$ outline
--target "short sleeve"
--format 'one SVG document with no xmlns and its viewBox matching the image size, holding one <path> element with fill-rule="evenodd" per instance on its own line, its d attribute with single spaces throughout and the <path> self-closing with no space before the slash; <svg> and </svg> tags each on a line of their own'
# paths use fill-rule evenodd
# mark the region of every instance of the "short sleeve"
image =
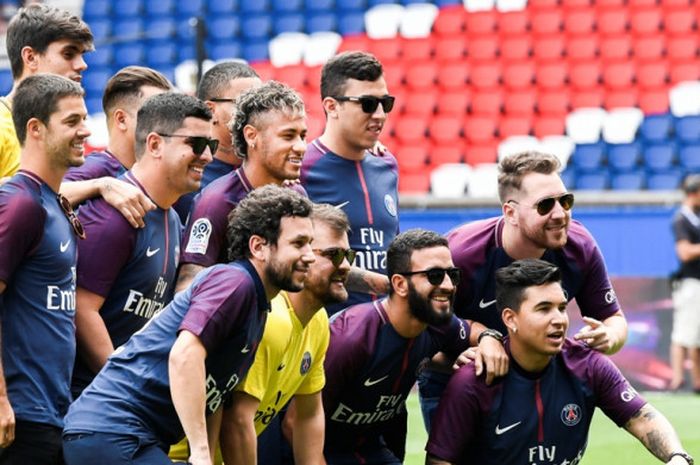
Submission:
<svg viewBox="0 0 700 465">
<path fill-rule="evenodd" d="M 207 194 L 210 192 L 206 189 L 196 197 L 192 206 L 189 219 L 182 238 L 182 251 L 180 263 L 189 263 L 207 267 L 216 264 L 226 246 L 225 242 L 228 212 L 221 210 L 227 206 L 222 205 L 223 200 Z"/>
<path fill-rule="evenodd" d="M 595 243 L 586 263 L 586 267 L 584 271 L 584 279 L 581 290 L 576 294 L 576 301 L 581 311 L 582 316 L 588 316 L 602 321 L 620 311 L 621 309 L 608 275 L 606 266 L 602 255 L 598 247 Z"/>
<path fill-rule="evenodd" d="M 43 236 L 46 212 L 36 198 L 26 192 L 7 189 L 0 189 L 0 281 L 8 282 L 20 264 L 39 244 Z"/>
<path fill-rule="evenodd" d="M 597 406 L 614 422 L 621 427 L 647 403 L 637 392 L 608 357 L 590 349 L 589 367 L 597 400 Z"/>
<path fill-rule="evenodd" d="M 442 343 L 444 352 L 453 357 L 457 356 L 466 350 L 470 347 L 470 339 L 471 327 L 466 320 L 453 316 L 444 334 Z"/>
</svg>

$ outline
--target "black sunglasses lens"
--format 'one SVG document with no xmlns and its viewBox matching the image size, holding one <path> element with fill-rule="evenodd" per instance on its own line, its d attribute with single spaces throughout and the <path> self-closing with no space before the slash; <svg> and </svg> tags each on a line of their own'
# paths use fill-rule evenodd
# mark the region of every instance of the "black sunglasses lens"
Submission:
<svg viewBox="0 0 700 465">
<path fill-rule="evenodd" d="M 356 254 L 356 250 L 350 249 L 335 248 L 328 250 L 328 256 L 332 263 L 336 268 L 342 265 L 343 260 L 347 258 L 350 265 L 352 265 Z"/>
<path fill-rule="evenodd" d="M 559 202 L 563 209 L 567 211 L 571 209 L 573 207 L 574 203 L 574 195 L 572 194 L 567 194 L 560 197 Z"/>
<path fill-rule="evenodd" d="M 441 284 L 443 282 L 446 270 L 442 269 L 436 269 L 431 269 L 426 271 L 426 275 L 429 283 L 436 286 Z"/>
<path fill-rule="evenodd" d="M 208 140 L 203 137 L 196 137 L 188 137 L 186 141 L 188 145 L 190 145 L 195 155 L 199 157 L 203 153 L 207 146 Z"/>
<path fill-rule="evenodd" d="M 347 259 L 350 265 L 352 266 L 353 263 L 358 252 L 352 249 L 347 249 L 345 252 L 345 256 Z"/>
<path fill-rule="evenodd" d="M 359 98 L 363 112 L 365 113 L 372 114 L 376 111 L 378 106 L 380 102 L 379 98 L 371 96 L 365 96 Z"/>
<path fill-rule="evenodd" d="M 217 152 L 219 144 L 219 140 L 217 139 L 209 139 L 208 143 L 212 156 Z"/>
<path fill-rule="evenodd" d="M 386 96 L 381 99 L 382 106 L 385 113 L 388 113 L 392 111 L 394 105 L 395 99 L 395 97 L 391 96 Z"/>
<path fill-rule="evenodd" d="M 549 214 L 553 209 L 557 199 L 553 198 L 547 198 L 540 200 L 537 204 L 537 212 L 542 216 Z"/>
</svg>

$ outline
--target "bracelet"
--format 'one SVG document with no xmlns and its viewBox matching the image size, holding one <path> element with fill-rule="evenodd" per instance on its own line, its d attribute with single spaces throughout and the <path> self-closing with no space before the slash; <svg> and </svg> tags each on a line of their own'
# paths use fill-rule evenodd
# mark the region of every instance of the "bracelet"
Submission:
<svg viewBox="0 0 700 465">
<path fill-rule="evenodd" d="M 668 460 L 669 461 L 675 456 L 681 456 L 682 458 L 686 460 L 689 465 L 694 465 L 694 458 L 685 452 L 674 452 L 669 455 Z"/>
<path fill-rule="evenodd" d="M 491 337 L 495 339 L 499 342 L 502 343 L 504 338 L 503 334 L 499 331 L 494 329 L 488 328 L 485 330 L 480 334 L 479 335 L 477 339 L 477 345 L 479 344 L 484 337 Z"/>
</svg>

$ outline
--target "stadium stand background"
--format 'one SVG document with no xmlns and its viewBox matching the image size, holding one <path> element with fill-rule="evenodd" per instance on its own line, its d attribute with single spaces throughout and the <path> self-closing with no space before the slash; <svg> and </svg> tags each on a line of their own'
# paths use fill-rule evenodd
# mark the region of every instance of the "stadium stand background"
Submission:
<svg viewBox="0 0 700 465">
<path fill-rule="evenodd" d="M 95 34 L 96 51 L 87 56 L 89 67 L 83 79 L 89 109 L 97 124 L 93 144 L 99 146 L 106 136 L 100 125 L 101 97 L 105 82 L 119 67 L 140 63 L 160 70 L 184 90 L 193 90 L 196 51 L 193 17 L 203 17 L 207 31 L 204 47 L 209 60 L 240 58 L 250 61 L 264 79 L 273 78 L 290 84 L 304 96 L 309 116 L 310 139 L 320 134 L 324 120 L 318 89 L 321 63 L 338 51 L 357 49 L 371 51 L 383 62 L 390 91 L 398 102 L 385 127 L 381 140 L 395 153 L 399 162 L 403 230 L 416 225 L 444 232 L 459 223 L 498 214 L 495 198 L 495 164 L 501 155 L 525 149 L 541 149 L 558 155 L 565 167 L 563 175 L 566 185 L 578 195 L 575 216 L 591 230 L 599 242 L 631 323 L 630 349 L 622 352 L 648 351 L 644 366 L 664 365 L 670 322 L 667 276 L 677 267 L 669 224 L 681 180 L 688 173 L 700 172 L 700 59 L 698 53 L 700 2 L 687 0 L 440 0 L 433 2 L 374 0 L 91 0 L 51 2 L 81 12 Z M 648 387 L 663 387 L 664 367 L 657 373 L 631 377 Z M 0 91 L 6 93 L 12 85 L 9 68 L 0 70 Z M 7 14 L 15 2 L 0 2 Z M 624 367 L 635 360 L 618 360 Z"/>
</svg>

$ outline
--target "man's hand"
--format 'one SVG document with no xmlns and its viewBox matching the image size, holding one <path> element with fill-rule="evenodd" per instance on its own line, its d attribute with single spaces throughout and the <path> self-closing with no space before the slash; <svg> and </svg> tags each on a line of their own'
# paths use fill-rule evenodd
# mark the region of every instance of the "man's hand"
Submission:
<svg viewBox="0 0 700 465">
<path fill-rule="evenodd" d="M 478 347 L 471 347 L 458 356 L 452 368 L 456 369 L 470 362 L 475 362 L 475 372 L 478 377 L 486 370 L 486 382 L 489 386 L 495 377 L 499 377 L 503 376 L 507 373 L 509 365 L 508 357 L 502 344 L 494 338 L 488 337 L 483 337 Z"/>
<path fill-rule="evenodd" d="M 382 157 L 387 153 L 388 149 L 387 147 L 383 145 L 380 141 L 377 141 L 373 147 L 369 149 L 368 150 L 371 155 L 378 157 Z"/>
<path fill-rule="evenodd" d="M 6 395 L 5 396 L 0 397 L 0 447 L 7 447 L 15 440 L 15 419 L 14 412 Z"/>
<path fill-rule="evenodd" d="M 145 225 L 143 219 L 147 212 L 155 209 L 156 206 L 138 187 L 114 178 L 106 177 L 101 179 L 99 186 L 100 195 L 112 206 L 119 211 L 134 228 L 143 228 Z"/>
<path fill-rule="evenodd" d="M 11 179 L 12 178 L 8 176 L 6 177 L 0 177 L 0 186 L 2 185 Z"/>
<path fill-rule="evenodd" d="M 188 464 L 193 465 L 212 465 L 212 461 L 209 455 L 210 454 L 201 454 L 201 456 L 195 456 L 193 453 L 188 460 Z"/>
<path fill-rule="evenodd" d="M 604 353 L 610 353 L 615 351 L 619 343 L 615 329 L 607 325 L 600 321 L 590 317 L 582 317 L 586 324 L 574 337 L 575 340 L 582 341 L 588 344 L 591 348 Z"/>
</svg>

